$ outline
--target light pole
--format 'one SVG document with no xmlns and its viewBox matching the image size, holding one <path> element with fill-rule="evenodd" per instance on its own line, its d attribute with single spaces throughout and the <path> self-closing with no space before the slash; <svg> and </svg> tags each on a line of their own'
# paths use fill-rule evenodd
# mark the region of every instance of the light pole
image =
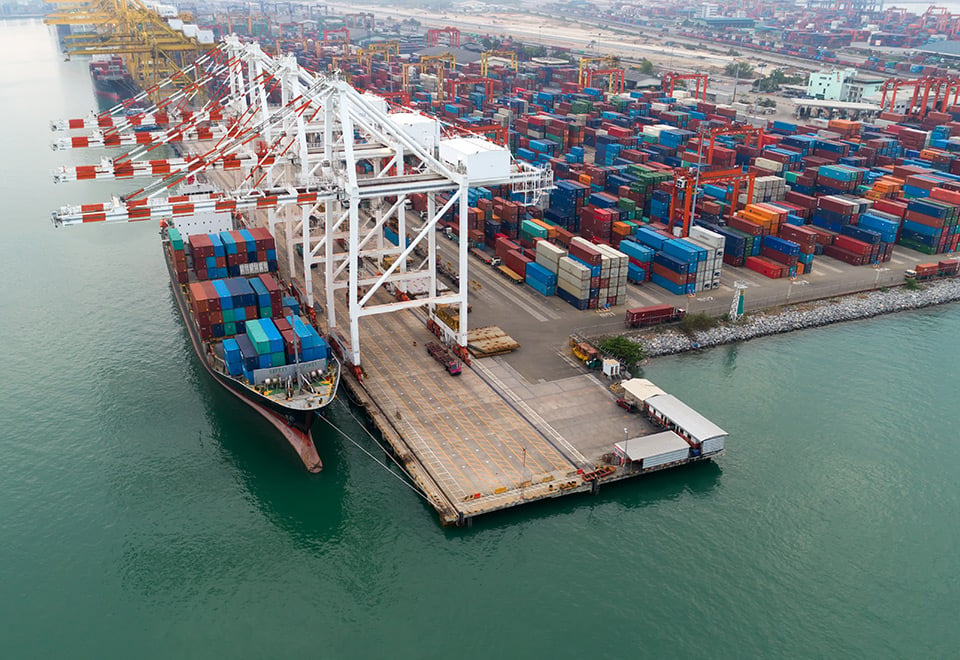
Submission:
<svg viewBox="0 0 960 660">
<path fill-rule="evenodd" d="M 874 266 L 876 273 L 875 281 L 874 286 L 874 290 L 876 290 L 878 286 L 881 272 L 890 270 L 885 267 L 880 267 L 879 264 L 874 264 Z"/>
<path fill-rule="evenodd" d="M 786 301 L 789 301 L 793 285 L 800 286 L 806 286 L 809 282 L 805 280 L 798 280 L 794 277 L 789 279 L 788 288 L 786 297 Z"/>
</svg>

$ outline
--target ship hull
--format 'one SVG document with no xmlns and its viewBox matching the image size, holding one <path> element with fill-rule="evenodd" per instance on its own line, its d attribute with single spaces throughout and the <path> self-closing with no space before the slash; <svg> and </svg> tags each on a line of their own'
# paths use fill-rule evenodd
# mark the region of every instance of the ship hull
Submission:
<svg viewBox="0 0 960 660">
<path fill-rule="evenodd" d="M 177 278 L 168 250 L 164 248 L 164 257 L 170 277 L 172 290 L 195 352 L 201 363 L 211 376 L 226 389 L 260 414 L 278 430 L 298 455 L 309 472 L 319 472 L 322 468 L 322 462 L 317 451 L 310 432 L 310 427 L 322 409 L 294 410 L 280 406 L 277 402 L 253 392 L 241 383 L 213 368 L 205 343 L 201 338 Z"/>
</svg>

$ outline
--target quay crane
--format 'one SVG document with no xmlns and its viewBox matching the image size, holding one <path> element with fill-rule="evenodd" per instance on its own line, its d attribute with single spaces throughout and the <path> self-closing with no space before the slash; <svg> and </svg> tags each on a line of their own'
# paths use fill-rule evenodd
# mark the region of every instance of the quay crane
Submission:
<svg viewBox="0 0 960 660">
<path fill-rule="evenodd" d="M 63 47 L 68 57 L 86 55 L 120 55 L 131 77 L 138 87 L 145 90 L 152 101 L 163 99 L 162 91 L 186 87 L 196 83 L 187 72 L 194 61 L 213 45 L 212 35 L 206 44 L 196 24 L 189 37 L 185 31 L 188 25 L 176 16 L 162 16 L 139 0 L 93 0 L 86 2 L 47 1 L 59 6 L 43 18 L 47 25 L 71 25 L 94 26 L 93 31 L 66 35 L 63 39 Z M 167 18 L 179 22 L 183 29 L 173 29 Z M 160 81 L 167 81 L 166 85 L 160 86 Z"/>
<path fill-rule="evenodd" d="M 444 214 L 458 206 L 461 236 L 467 233 L 469 187 L 507 185 L 528 204 L 536 203 L 552 183 L 552 172 L 511 158 L 510 151 L 478 136 L 443 137 L 439 120 L 404 109 L 390 114 L 385 98 L 356 91 L 336 74 L 324 76 L 300 67 L 293 56 L 270 57 L 257 45 L 230 36 L 195 64 L 197 84 L 221 84 L 224 93 L 191 111 L 155 104 L 134 117 L 126 116 L 127 106 L 119 105 L 98 116 L 52 122 L 53 131 L 94 130 L 98 134 L 56 141 L 65 148 L 104 147 L 110 141 L 131 150 L 99 165 L 60 168 L 54 175 L 57 181 L 135 177 L 152 178 L 141 190 L 105 203 L 63 207 L 52 214 L 56 226 L 153 220 L 171 221 L 188 233 L 201 231 L 212 220 L 246 215 L 249 222 L 266 224 L 286 253 L 293 275 L 302 278 L 307 308 L 316 308 L 312 267 L 316 264 L 327 329 L 355 374 L 362 376 L 359 326 L 364 317 L 421 307 L 462 356 L 466 355 L 468 321 L 468 241 L 458 243 L 459 287 L 443 294 L 438 285 L 436 231 Z M 414 194 L 426 194 L 427 211 L 422 222 L 408 221 L 407 200 Z M 153 148 L 175 141 L 185 152 L 178 158 L 148 160 Z M 388 295 L 392 290 L 405 293 L 411 280 L 427 281 L 426 297 Z M 220 188 L 193 192 L 187 185 L 200 174 Z M 398 246 L 385 239 L 384 228 L 393 226 L 410 240 Z M 459 310 L 457 327 L 450 327 L 437 312 L 439 308 Z M 141 135 L 134 128 L 152 119 L 159 128 Z M 302 248 L 302 270 L 296 267 L 295 247 Z"/>
</svg>

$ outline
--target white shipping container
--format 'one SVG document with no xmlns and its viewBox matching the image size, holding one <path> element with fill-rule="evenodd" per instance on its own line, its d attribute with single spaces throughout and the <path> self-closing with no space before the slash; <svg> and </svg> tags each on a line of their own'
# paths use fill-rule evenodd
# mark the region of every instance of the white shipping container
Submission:
<svg viewBox="0 0 960 660">
<path fill-rule="evenodd" d="M 578 299 L 587 299 L 589 296 L 589 288 L 584 289 L 577 285 L 572 284 L 558 277 L 557 287 L 569 293 L 574 297 Z"/>
<path fill-rule="evenodd" d="M 567 255 L 567 251 L 547 241 L 540 241 L 537 243 L 536 250 L 538 255 L 543 254 L 552 260 L 557 261 L 562 257 Z"/>
<path fill-rule="evenodd" d="M 783 163 L 762 157 L 756 157 L 755 162 L 756 166 L 769 171 L 777 172 L 781 172 L 783 168 Z"/>
<path fill-rule="evenodd" d="M 584 280 L 589 280 L 591 276 L 591 272 L 588 267 L 573 259 L 565 255 L 558 260 L 558 271 L 568 274 L 569 278 L 577 281 Z"/>
<path fill-rule="evenodd" d="M 542 254 L 538 253 L 536 256 L 535 262 L 539 265 L 556 274 L 558 270 L 558 261 L 551 261 L 546 257 Z"/>
</svg>

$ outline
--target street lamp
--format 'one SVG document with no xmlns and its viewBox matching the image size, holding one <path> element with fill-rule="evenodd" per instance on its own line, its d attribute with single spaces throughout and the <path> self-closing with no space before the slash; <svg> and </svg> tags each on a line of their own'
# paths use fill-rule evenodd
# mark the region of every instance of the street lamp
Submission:
<svg viewBox="0 0 960 660">
<path fill-rule="evenodd" d="M 875 281 L 874 286 L 875 291 L 877 287 L 879 282 L 881 272 L 891 270 L 885 267 L 880 267 L 878 263 L 874 265 L 876 273 Z"/>
<path fill-rule="evenodd" d="M 786 299 L 789 302 L 791 292 L 794 285 L 799 286 L 806 286 L 809 282 L 805 280 L 798 280 L 794 277 L 789 279 L 788 288 Z"/>
</svg>

